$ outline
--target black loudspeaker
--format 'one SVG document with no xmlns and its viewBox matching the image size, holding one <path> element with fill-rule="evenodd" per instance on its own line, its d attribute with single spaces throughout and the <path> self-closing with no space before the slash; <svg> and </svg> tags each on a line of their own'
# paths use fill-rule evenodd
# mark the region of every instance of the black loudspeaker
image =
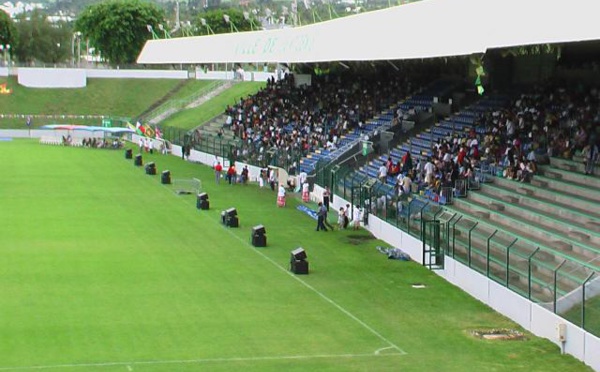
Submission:
<svg viewBox="0 0 600 372">
<path fill-rule="evenodd" d="M 161 183 L 164 184 L 170 184 L 171 182 L 170 170 L 166 170 L 162 172 L 161 177 Z"/>
<path fill-rule="evenodd" d="M 251 239 L 252 245 L 256 247 L 266 247 L 267 244 L 266 231 L 263 225 L 258 225 L 252 228 Z"/>
<path fill-rule="evenodd" d="M 197 209 L 206 210 L 210 209 L 209 208 L 209 205 L 208 194 L 204 192 L 197 195 L 197 201 L 196 205 Z"/>
<path fill-rule="evenodd" d="M 127 149 L 125 152 L 125 158 L 128 159 L 132 159 L 133 157 L 132 149 Z"/>
<path fill-rule="evenodd" d="M 252 234 L 255 235 L 264 235 L 266 234 L 266 230 L 264 226 L 262 225 L 257 225 L 252 228 Z"/>
<path fill-rule="evenodd" d="M 309 272 L 309 265 L 308 261 L 302 260 L 293 260 L 290 265 L 290 269 L 293 273 L 298 274 L 308 274 Z"/>
<path fill-rule="evenodd" d="M 221 218 L 222 222 L 225 226 L 232 227 L 239 227 L 239 220 L 237 216 L 237 212 L 235 208 L 230 208 L 226 210 L 221 212 Z"/>
<path fill-rule="evenodd" d="M 135 166 L 142 166 L 143 164 L 142 156 L 143 155 L 139 154 L 135 156 L 134 163 Z"/>
<path fill-rule="evenodd" d="M 232 216 L 234 217 L 230 217 L 228 220 L 227 226 L 230 227 L 235 227 L 235 228 L 239 227 L 239 220 L 237 216 Z"/>
<path fill-rule="evenodd" d="M 264 235 L 252 235 L 252 239 L 251 241 L 253 246 L 256 247 L 266 247 L 267 245 L 267 237 Z"/>
<path fill-rule="evenodd" d="M 237 216 L 237 210 L 234 208 L 230 208 L 226 210 L 225 211 L 225 212 L 227 216 L 232 217 Z"/>
<path fill-rule="evenodd" d="M 303 248 L 300 247 L 296 249 L 291 251 L 291 261 L 299 261 L 306 260 L 307 256 L 306 253 Z"/>
<path fill-rule="evenodd" d="M 156 170 L 156 166 L 154 162 L 149 162 L 145 167 L 146 174 L 151 175 L 156 175 L 157 171 Z"/>
</svg>

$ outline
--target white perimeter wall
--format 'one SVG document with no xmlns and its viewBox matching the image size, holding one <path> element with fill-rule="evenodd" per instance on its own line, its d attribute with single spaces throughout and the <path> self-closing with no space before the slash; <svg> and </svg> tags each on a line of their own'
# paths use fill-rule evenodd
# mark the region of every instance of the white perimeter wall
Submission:
<svg viewBox="0 0 600 372">
<path fill-rule="evenodd" d="M 6 67 L 0 67 L 0 77 L 7 77 L 9 74 L 8 68 Z"/>
<path fill-rule="evenodd" d="M 19 84 L 27 87 L 42 88 L 79 88 L 86 87 L 86 78 L 139 79 L 177 79 L 181 80 L 190 78 L 190 73 L 186 70 L 130 70 L 108 69 L 84 69 L 62 68 L 19 68 L 13 70 L 18 76 L 18 80 Z M 235 80 L 235 75 L 233 71 L 205 71 L 201 69 L 197 69 L 195 73 L 195 78 L 199 80 Z M 277 79 L 276 72 L 246 71 L 244 75 L 244 81 L 259 81 L 264 82 L 273 77 Z M 0 67 L 0 76 L 9 76 L 9 69 L 5 67 Z M 303 79 L 302 82 L 310 84 L 310 79 Z"/>
<path fill-rule="evenodd" d="M 187 79 L 188 77 L 188 72 L 179 70 L 114 70 L 90 69 L 85 70 L 85 71 L 88 78 L 108 78 L 131 79 Z"/>
<path fill-rule="evenodd" d="M 23 86 L 35 88 L 82 88 L 86 86 L 87 78 L 139 79 L 188 79 L 188 71 L 162 70 L 139 70 L 87 69 L 57 68 L 18 68 L 18 83 Z M 3 67 L 0 71 L 0 76 L 8 76 L 8 69 Z"/>
<path fill-rule="evenodd" d="M 233 71 L 205 71 L 202 69 L 196 69 L 196 79 L 201 80 L 234 80 L 236 77 Z M 248 71 L 244 71 L 244 81 L 256 81 L 265 82 L 272 77 L 277 78 L 276 74 L 272 72 Z"/>
<path fill-rule="evenodd" d="M 72 69 L 54 68 L 50 69 L 42 68 L 19 68 L 18 75 L 18 83 L 26 87 L 35 88 L 81 88 L 85 87 L 87 82 L 85 69 Z"/>
</svg>

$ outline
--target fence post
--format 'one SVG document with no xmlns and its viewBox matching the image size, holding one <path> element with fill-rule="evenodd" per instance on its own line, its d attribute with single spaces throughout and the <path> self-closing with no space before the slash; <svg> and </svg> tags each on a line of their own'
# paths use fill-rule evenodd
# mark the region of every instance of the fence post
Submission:
<svg viewBox="0 0 600 372">
<path fill-rule="evenodd" d="M 585 319 L 586 321 L 585 316 L 586 315 L 585 308 L 585 304 L 586 300 L 585 295 L 585 289 L 587 284 L 595 274 L 593 271 L 586 279 L 583 283 L 582 286 L 582 307 L 581 322 L 581 326 L 585 331 L 585 324 L 586 326 Z"/>
<path fill-rule="evenodd" d="M 472 232 L 479 222 L 477 222 L 469 229 L 468 238 L 468 264 L 469 268 L 471 268 L 472 254 L 471 256 L 472 246 L 471 248 L 472 240 Z"/>
<path fill-rule="evenodd" d="M 454 259 L 455 255 L 455 232 L 456 228 L 455 227 L 458 222 L 463 218 L 463 215 L 460 215 L 458 219 L 453 223 L 452 230 L 452 237 L 453 241 L 452 242 L 452 256 Z"/>
<path fill-rule="evenodd" d="M 487 238 L 486 247 L 486 275 L 489 279 L 490 271 L 490 243 L 491 239 L 495 236 L 498 231 L 497 229 Z"/>
<path fill-rule="evenodd" d="M 535 251 L 528 257 L 528 299 L 531 300 L 531 280 L 532 272 L 531 265 L 531 261 L 533 257 L 540 249 L 538 246 Z"/>
<path fill-rule="evenodd" d="M 507 246 L 506 265 L 506 287 L 509 288 L 510 288 L 509 283 L 509 273 L 510 267 L 509 263 L 510 257 L 510 250 L 513 246 L 518 240 L 518 238 L 515 238 L 512 243 Z"/>
<path fill-rule="evenodd" d="M 553 308 L 553 312 L 556 314 L 557 291 L 557 274 L 560 269 L 567 261 L 565 258 L 562 263 L 558 265 L 553 274 L 554 286 L 554 291 Z"/>
</svg>

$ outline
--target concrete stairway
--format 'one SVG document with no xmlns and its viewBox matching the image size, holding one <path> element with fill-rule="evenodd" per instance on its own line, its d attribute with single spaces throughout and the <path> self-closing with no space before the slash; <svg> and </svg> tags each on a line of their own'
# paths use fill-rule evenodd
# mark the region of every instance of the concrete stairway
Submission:
<svg viewBox="0 0 600 372">
<path fill-rule="evenodd" d="M 149 123 L 155 125 L 163 121 L 172 115 L 182 110 L 187 109 L 195 108 L 213 98 L 233 86 L 236 83 L 232 81 L 219 81 L 207 87 L 207 89 L 198 92 L 194 95 L 185 99 L 165 103 L 164 105 L 158 107 L 157 109 L 146 114 L 147 120 Z"/>
</svg>

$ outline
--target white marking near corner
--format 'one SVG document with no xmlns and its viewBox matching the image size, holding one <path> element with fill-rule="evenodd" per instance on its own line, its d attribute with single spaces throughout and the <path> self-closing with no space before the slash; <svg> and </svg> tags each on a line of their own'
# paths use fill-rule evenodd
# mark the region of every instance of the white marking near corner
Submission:
<svg viewBox="0 0 600 372">
<path fill-rule="evenodd" d="M 396 349 L 394 346 L 390 346 L 390 347 L 381 348 L 376 350 L 374 353 L 374 355 L 381 355 L 381 352 L 385 350 Z M 395 353 L 391 353 L 389 354 L 383 354 L 386 355 L 392 355 Z"/>
<path fill-rule="evenodd" d="M 377 354 L 373 353 L 363 354 L 334 354 L 312 355 L 269 356 L 261 357 L 242 357 L 220 358 L 191 359 L 177 360 L 157 360 L 139 361 L 117 362 L 91 363 L 81 363 L 32 366 L 10 367 L 0 367 L 0 371 L 37 370 L 64 368 L 108 367 L 125 366 L 132 371 L 132 365 L 165 365 L 188 364 L 217 363 L 256 361 L 299 360 L 335 358 L 357 358 L 376 357 L 401 356 L 407 354 L 402 352 L 395 353 Z M 390 349 L 391 347 L 384 349 Z"/>
</svg>

